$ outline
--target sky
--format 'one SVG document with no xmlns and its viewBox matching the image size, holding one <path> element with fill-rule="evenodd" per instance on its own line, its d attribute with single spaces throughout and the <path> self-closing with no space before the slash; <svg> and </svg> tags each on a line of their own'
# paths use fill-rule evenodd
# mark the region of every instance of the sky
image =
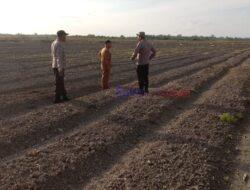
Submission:
<svg viewBox="0 0 250 190">
<path fill-rule="evenodd" d="M 149 34 L 166 34 L 176 35 L 181 34 L 186 36 L 199 35 L 208 36 L 213 35 L 217 36 L 244 37 L 250 37 L 250 0 L 38 0 L 1 0 L 0 23 L 0 33 L 9 33 L 14 34 L 18 33 L 29 34 L 54 34 L 58 29 L 63 29 L 72 35 L 85 35 L 89 34 L 115 36 L 125 35 L 126 36 L 133 36 L 140 31 L 144 31 Z"/>
</svg>

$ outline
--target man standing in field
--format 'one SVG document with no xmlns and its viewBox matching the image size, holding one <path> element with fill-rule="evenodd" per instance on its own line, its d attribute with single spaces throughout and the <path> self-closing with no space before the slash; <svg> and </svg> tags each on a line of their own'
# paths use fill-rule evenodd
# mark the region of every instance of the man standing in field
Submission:
<svg viewBox="0 0 250 190">
<path fill-rule="evenodd" d="M 64 50 L 63 43 L 66 42 L 66 36 L 68 35 L 65 31 L 61 30 L 57 32 L 57 39 L 53 42 L 51 46 L 52 62 L 52 68 L 54 73 L 55 79 L 55 83 L 56 87 L 55 92 L 55 98 L 54 103 L 60 103 L 64 101 L 68 101 L 67 93 L 65 88 L 64 81 L 65 72 L 66 60 L 65 52 Z"/>
<path fill-rule="evenodd" d="M 140 91 L 141 94 L 148 93 L 149 93 L 148 86 L 149 88 L 149 81 L 148 77 L 149 71 L 149 66 L 150 60 L 152 60 L 155 56 L 156 55 L 156 51 L 152 44 L 147 41 L 146 38 L 145 32 L 139 32 L 141 33 L 137 34 L 139 42 L 138 43 L 136 49 L 135 49 L 131 59 L 134 63 L 137 57 L 137 64 L 136 62 L 137 68 L 137 72 L 138 80 Z"/>
<path fill-rule="evenodd" d="M 101 65 L 102 78 L 101 81 L 102 89 L 104 90 L 109 89 L 109 80 L 111 68 L 111 55 L 110 50 L 112 47 L 112 42 L 109 40 L 108 39 L 105 43 L 105 47 L 99 52 L 99 54 Z"/>
</svg>

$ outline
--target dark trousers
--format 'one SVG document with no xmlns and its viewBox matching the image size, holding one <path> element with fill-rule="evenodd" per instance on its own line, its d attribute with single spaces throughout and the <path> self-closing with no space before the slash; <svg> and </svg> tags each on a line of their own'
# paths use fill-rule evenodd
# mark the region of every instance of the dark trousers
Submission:
<svg viewBox="0 0 250 190">
<path fill-rule="evenodd" d="M 55 87 L 56 85 L 55 93 L 55 97 L 56 99 L 60 99 L 62 95 L 63 96 L 66 96 L 67 93 L 65 88 L 64 81 L 64 75 L 62 76 L 59 75 L 59 72 L 57 68 L 53 68 L 53 70 L 55 78 Z"/>
<path fill-rule="evenodd" d="M 149 66 L 148 64 L 146 65 L 138 65 L 137 68 L 137 73 L 139 85 L 140 90 L 143 92 L 148 92 L 149 81 L 148 77 L 149 73 Z"/>
</svg>

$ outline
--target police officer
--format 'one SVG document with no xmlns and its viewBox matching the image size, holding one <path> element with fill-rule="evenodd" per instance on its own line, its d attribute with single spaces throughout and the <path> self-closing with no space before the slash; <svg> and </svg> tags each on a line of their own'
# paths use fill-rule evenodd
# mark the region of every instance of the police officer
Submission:
<svg viewBox="0 0 250 190">
<path fill-rule="evenodd" d="M 147 41 L 146 38 L 145 32 L 139 32 L 141 33 L 137 34 L 138 38 L 138 43 L 136 49 L 135 49 L 131 59 L 133 61 L 135 61 L 137 57 L 137 61 L 136 63 L 137 67 L 137 72 L 138 80 L 140 91 L 141 94 L 148 93 L 149 93 L 148 86 L 149 88 L 149 81 L 148 77 L 149 73 L 149 66 L 150 60 L 151 60 L 155 57 L 156 53 L 156 51 L 152 44 Z"/>
<path fill-rule="evenodd" d="M 55 92 L 55 98 L 54 103 L 60 103 L 64 101 L 68 101 L 69 99 L 67 96 L 67 94 L 64 83 L 65 70 L 66 64 L 66 58 L 64 49 L 63 44 L 64 43 L 66 42 L 66 36 L 68 35 L 65 31 L 61 30 L 57 32 L 57 39 L 53 42 L 51 46 L 52 62 L 52 68 L 54 73 L 55 79 L 55 83 L 56 87 Z"/>
</svg>

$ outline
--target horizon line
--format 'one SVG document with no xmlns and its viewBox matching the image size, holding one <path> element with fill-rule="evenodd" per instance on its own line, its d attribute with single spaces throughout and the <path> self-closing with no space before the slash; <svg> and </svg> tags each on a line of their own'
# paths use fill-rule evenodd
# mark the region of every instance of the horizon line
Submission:
<svg viewBox="0 0 250 190">
<path fill-rule="evenodd" d="M 178 37 L 189 38 L 193 37 L 210 38 L 229 38 L 246 39 L 250 39 L 250 37 L 229 36 L 218 36 L 213 34 L 209 35 L 198 35 L 196 34 L 192 35 L 174 34 L 146 34 L 147 36 L 151 36 L 161 37 L 159 36 L 168 37 L 166 36 L 174 37 Z M 88 37 L 92 36 L 95 37 L 107 37 L 118 38 L 122 37 L 129 38 L 135 38 L 136 36 L 136 34 L 132 36 L 130 35 L 123 35 L 125 34 L 117 35 L 110 35 L 112 36 L 107 35 L 93 34 L 95 33 L 91 34 L 69 34 L 69 36 L 75 37 L 73 36 Z M 56 34 L 43 33 L 39 34 L 41 33 L 0 33 L 0 35 L 20 36 L 22 35 L 25 36 L 56 36 Z"/>
</svg>

